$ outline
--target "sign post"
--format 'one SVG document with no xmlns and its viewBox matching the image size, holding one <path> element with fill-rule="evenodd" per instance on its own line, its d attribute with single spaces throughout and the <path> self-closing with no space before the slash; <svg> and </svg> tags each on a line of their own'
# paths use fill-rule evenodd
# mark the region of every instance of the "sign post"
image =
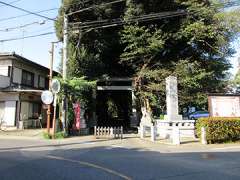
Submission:
<svg viewBox="0 0 240 180">
<path fill-rule="evenodd" d="M 47 105 L 50 105 L 53 101 L 53 95 L 51 91 L 44 91 L 43 93 L 42 91 L 41 98 L 42 102 Z M 47 131 L 48 135 L 50 131 L 50 117 L 51 113 L 49 109 L 47 112 Z"/>
<path fill-rule="evenodd" d="M 51 84 L 51 88 L 54 95 L 54 102 L 53 106 L 54 106 L 53 123 L 53 137 L 55 137 L 56 127 L 56 114 L 57 98 L 57 93 L 61 92 L 60 91 L 60 84 L 59 80 L 55 79 L 54 79 Z"/>
</svg>

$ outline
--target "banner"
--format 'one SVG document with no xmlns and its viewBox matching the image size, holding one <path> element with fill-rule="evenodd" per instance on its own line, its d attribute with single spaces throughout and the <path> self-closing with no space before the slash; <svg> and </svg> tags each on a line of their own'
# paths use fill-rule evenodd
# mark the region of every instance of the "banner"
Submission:
<svg viewBox="0 0 240 180">
<path fill-rule="evenodd" d="M 80 130 L 80 122 L 81 118 L 80 120 L 81 111 L 81 107 L 79 102 L 73 104 L 75 118 L 73 126 L 73 129 L 78 130 Z"/>
</svg>

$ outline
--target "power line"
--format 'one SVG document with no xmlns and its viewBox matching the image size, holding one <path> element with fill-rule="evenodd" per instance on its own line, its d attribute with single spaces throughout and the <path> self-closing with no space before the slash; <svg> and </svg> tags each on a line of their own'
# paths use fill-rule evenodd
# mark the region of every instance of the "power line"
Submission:
<svg viewBox="0 0 240 180">
<path fill-rule="evenodd" d="M 9 4 L 13 4 L 22 0 L 14 0 L 16 1 L 9 2 Z M 2 7 L 6 5 L 1 5 L 0 7 Z"/>
<path fill-rule="evenodd" d="M 27 13 L 35 15 L 49 20 L 55 21 L 55 19 L 50 18 L 46 16 L 44 16 L 40 14 L 33 12 L 27 10 L 16 6 L 12 5 L 11 4 L 0 1 L 0 5 L 1 4 L 14 8 L 24 12 L 28 12 Z"/>
<path fill-rule="evenodd" d="M 26 13 L 28 14 L 24 14 L 16 16 L 9 17 L 0 19 L 0 22 L 9 20 L 18 18 L 26 16 L 33 15 L 30 13 Z M 50 8 L 52 9 L 43 10 L 35 12 L 33 13 L 38 13 L 47 12 L 55 10 L 58 10 L 58 8 Z"/>
<path fill-rule="evenodd" d="M 22 25 L 8 28 L 2 29 L 0 29 L 0 32 L 8 32 L 16 29 L 20 29 L 26 27 L 36 24 L 42 25 L 45 24 L 46 21 L 34 21 L 36 22 L 29 23 Z"/>
<path fill-rule="evenodd" d="M 54 32 L 46 32 L 48 33 L 44 33 L 35 35 L 25 36 L 26 37 L 13 38 L 0 40 L 0 43 L 12 41 L 25 39 L 37 37 L 44 36 L 56 33 Z"/>
<path fill-rule="evenodd" d="M 116 1 L 111 2 L 107 3 L 104 3 L 92 6 L 87 8 L 81 9 L 77 11 L 76 11 L 66 14 L 68 16 L 81 12 L 93 9 L 99 6 L 105 6 L 114 4 L 122 2 L 125 2 L 127 0 L 118 0 Z"/>
<path fill-rule="evenodd" d="M 159 19 L 175 17 L 180 16 L 186 15 L 188 13 L 184 12 L 174 11 L 176 12 L 170 12 L 154 13 L 146 15 L 138 16 L 131 18 L 126 21 L 124 19 L 116 18 L 118 19 L 107 20 L 95 21 L 84 23 L 81 22 L 73 23 L 73 25 L 78 24 L 82 25 L 78 28 L 82 30 L 90 28 L 93 29 L 105 28 L 110 27 L 118 26 L 123 25 L 127 23 L 136 22 L 142 22 L 151 21 Z M 74 27 L 73 28 L 74 30 Z"/>
</svg>

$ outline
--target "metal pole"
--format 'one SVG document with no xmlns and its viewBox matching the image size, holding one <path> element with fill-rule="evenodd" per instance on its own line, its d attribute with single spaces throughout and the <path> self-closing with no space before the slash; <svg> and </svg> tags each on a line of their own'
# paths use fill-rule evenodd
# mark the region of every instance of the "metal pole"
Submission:
<svg viewBox="0 0 240 180">
<path fill-rule="evenodd" d="M 51 91 L 51 87 L 53 72 L 53 66 L 54 50 L 54 43 L 52 43 L 50 54 L 51 54 L 50 64 L 49 71 L 49 91 Z M 48 105 L 47 116 L 47 132 L 49 135 L 50 131 L 50 127 L 51 111 L 51 105 Z"/>
<path fill-rule="evenodd" d="M 68 18 L 66 14 L 64 16 L 63 36 L 63 55 L 62 72 L 63 80 L 65 81 L 67 78 L 67 50 L 68 34 L 67 30 L 68 26 Z M 62 121 L 64 124 L 64 128 L 65 134 L 67 131 L 67 101 L 65 93 L 63 98 L 62 105 Z"/>
<path fill-rule="evenodd" d="M 56 128 L 56 113 L 57 99 L 57 94 L 54 94 L 54 105 L 53 103 L 54 108 L 53 121 L 53 138 L 55 138 Z"/>
</svg>

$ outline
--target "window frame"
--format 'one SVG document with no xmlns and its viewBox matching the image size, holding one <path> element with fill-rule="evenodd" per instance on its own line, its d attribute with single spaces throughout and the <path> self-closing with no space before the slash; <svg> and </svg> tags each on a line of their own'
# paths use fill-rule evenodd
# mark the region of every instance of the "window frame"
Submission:
<svg viewBox="0 0 240 180">
<path fill-rule="evenodd" d="M 34 73 L 31 72 L 26 70 L 22 70 L 22 76 L 21 80 L 22 78 L 21 83 L 22 85 L 30 87 L 34 87 Z M 28 84 L 28 80 L 23 79 L 24 77 L 23 73 L 24 74 L 25 72 L 27 76 L 30 75 L 31 77 L 31 84 Z"/>
</svg>

